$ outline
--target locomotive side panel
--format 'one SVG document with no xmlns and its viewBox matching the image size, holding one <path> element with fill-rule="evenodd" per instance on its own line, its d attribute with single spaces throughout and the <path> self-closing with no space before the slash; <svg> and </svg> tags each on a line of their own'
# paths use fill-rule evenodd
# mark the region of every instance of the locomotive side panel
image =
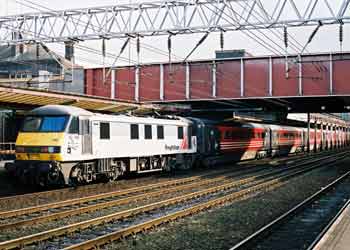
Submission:
<svg viewBox="0 0 350 250">
<path fill-rule="evenodd" d="M 135 118 L 135 121 L 125 122 L 98 120 L 93 120 L 93 154 L 94 158 L 112 158 L 139 157 L 157 155 L 192 153 L 196 152 L 196 146 L 195 137 L 189 138 L 189 126 L 183 123 L 178 125 L 174 125 L 163 123 L 154 123 L 150 122 L 146 123 L 140 123 Z"/>
</svg>

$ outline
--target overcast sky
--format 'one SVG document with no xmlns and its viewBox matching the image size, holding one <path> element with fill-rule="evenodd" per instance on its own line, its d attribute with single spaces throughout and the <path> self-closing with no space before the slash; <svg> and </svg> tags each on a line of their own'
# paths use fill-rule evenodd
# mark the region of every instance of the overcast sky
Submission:
<svg viewBox="0 0 350 250">
<path fill-rule="evenodd" d="M 338 26 L 323 26 L 317 34 L 313 42 L 307 47 L 309 52 L 327 52 L 339 50 L 338 33 Z M 140 61 L 143 62 L 164 62 L 168 60 L 166 55 L 167 47 L 166 37 L 156 37 L 152 38 L 143 38 L 140 45 L 145 45 L 148 49 L 142 47 Z M 247 37 L 239 31 L 225 33 L 225 49 L 245 49 L 253 55 L 269 55 L 273 53 Z M 29 0 L 35 3 L 43 5 L 48 8 L 57 10 L 59 9 L 80 8 L 94 6 L 110 5 L 124 3 L 129 3 L 129 1 L 95 0 Z M 174 60 L 184 58 L 190 52 L 202 35 L 198 34 L 196 35 L 186 35 L 174 37 L 172 42 L 173 48 Z M 220 48 L 219 41 L 219 33 L 211 33 L 208 38 L 195 52 L 189 59 L 205 59 L 214 57 L 214 52 Z M 23 0 L 0 0 L 0 15 L 8 15 L 29 12 L 38 12 L 23 5 L 29 2 Z M 87 53 L 76 50 L 76 62 L 86 66 L 102 66 L 102 58 L 94 54 Z M 306 42 L 314 27 L 298 28 L 288 30 L 290 34 L 303 46 Z M 107 52 L 117 54 L 123 42 L 117 39 L 113 39 L 106 42 Z M 344 33 L 344 50 L 350 51 L 350 27 L 345 24 Z M 133 44 L 124 52 L 123 57 L 130 58 L 130 62 L 136 61 L 135 45 Z M 88 46 L 101 50 L 101 41 L 93 41 L 91 42 L 83 42 L 82 45 Z M 63 55 L 64 47 L 60 44 L 52 44 L 48 45 L 59 54 Z M 112 64 L 113 58 L 107 58 L 105 65 Z M 119 61 L 118 65 L 126 65 L 127 61 Z M 269 37 L 273 37 L 270 31 L 265 31 Z M 273 39 L 280 44 L 283 43 L 276 37 Z M 341 0 L 332 0 L 329 2 L 336 2 Z M 132 4 L 137 1 L 131 0 Z M 308 2 L 306 0 L 301 1 Z"/>
</svg>

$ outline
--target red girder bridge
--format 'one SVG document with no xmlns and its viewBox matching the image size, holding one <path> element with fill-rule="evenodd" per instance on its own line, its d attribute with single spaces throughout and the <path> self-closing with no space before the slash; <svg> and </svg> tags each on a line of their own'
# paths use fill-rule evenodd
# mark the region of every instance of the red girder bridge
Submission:
<svg viewBox="0 0 350 250">
<path fill-rule="evenodd" d="M 187 56 L 183 62 L 162 63 L 115 68 L 111 71 L 104 69 L 86 69 L 86 94 L 120 100 L 159 103 L 191 103 L 192 109 L 218 108 L 219 104 L 227 108 L 247 107 L 294 112 L 320 111 L 325 112 L 335 111 L 340 112 L 347 111 L 350 107 L 348 99 L 350 88 L 348 83 L 349 53 L 304 54 L 306 48 L 322 25 L 339 25 L 339 30 L 350 21 L 350 0 L 329 1 L 331 0 L 316 1 L 276 0 L 209 0 L 187 1 L 165 0 L 157 1 L 61 10 L 51 10 L 44 6 L 36 7 L 36 12 L 0 17 L 0 44 L 47 43 L 66 43 L 66 47 L 73 47 L 77 43 L 89 40 L 101 40 L 116 39 L 124 39 L 124 43 L 116 57 L 116 61 L 123 53 L 125 47 L 134 39 L 138 45 L 142 38 L 150 36 L 168 36 L 169 42 L 173 36 L 198 33 L 204 34 L 194 49 L 202 43 L 211 32 L 240 32 L 272 50 L 275 56 L 217 60 L 189 61 Z M 292 37 L 288 35 L 288 28 L 315 26 L 304 47 L 292 43 Z M 256 37 L 252 31 L 259 31 L 268 29 L 279 34 L 278 38 L 284 37 L 286 56 L 279 56 L 281 51 L 270 37 Z M 339 42 L 343 44 L 343 36 L 339 34 Z M 107 54 L 104 45 L 100 54 Z M 294 51 L 296 56 L 289 55 Z"/>
<path fill-rule="evenodd" d="M 86 94 L 105 97 L 120 100 L 124 100 L 148 103 L 173 103 L 190 104 L 194 107 L 202 109 L 206 107 L 231 107 L 235 105 L 239 107 L 270 107 L 273 111 L 277 108 L 291 112 L 346 112 L 350 110 L 350 57 L 350 53 L 327 53 L 325 54 L 311 54 L 288 57 L 286 67 L 286 58 L 282 56 L 273 56 L 251 57 L 231 59 L 219 59 L 182 62 L 145 64 L 145 65 L 118 67 L 112 69 L 111 73 L 106 79 L 104 73 L 109 69 L 97 68 L 86 69 L 85 74 Z"/>
</svg>

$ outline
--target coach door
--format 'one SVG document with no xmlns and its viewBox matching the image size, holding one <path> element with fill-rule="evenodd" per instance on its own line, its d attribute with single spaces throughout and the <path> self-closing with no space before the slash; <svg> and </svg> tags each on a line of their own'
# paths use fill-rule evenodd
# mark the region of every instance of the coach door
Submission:
<svg viewBox="0 0 350 250">
<path fill-rule="evenodd" d="M 263 135 L 264 144 L 264 148 L 267 148 L 269 151 L 271 143 L 271 139 L 270 130 L 267 128 L 266 128 L 262 135 Z"/>
<path fill-rule="evenodd" d="M 81 120 L 81 124 L 82 142 L 82 154 L 92 154 L 92 136 L 90 122 L 89 120 L 85 119 L 86 120 Z"/>
<path fill-rule="evenodd" d="M 270 132 L 271 144 L 271 149 L 273 150 L 278 148 L 279 144 L 279 134 L 277 128 L 276 130 L 272 130 L 271 128 Z"/>
</svg>

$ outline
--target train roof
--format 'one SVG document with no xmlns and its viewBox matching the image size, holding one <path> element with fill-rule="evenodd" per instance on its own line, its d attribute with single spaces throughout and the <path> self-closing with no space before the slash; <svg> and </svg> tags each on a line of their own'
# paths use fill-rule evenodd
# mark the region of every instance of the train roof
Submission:
<svg viewBox="0 0 350 250">
<path fill-rule="evenodd" d="M 304 128 L 290 126 L 278 125 L 269 125 L 272 130 L 285 130 L 296 131 L 301 130 Z"/>
<path fill-rule="evenodd" d="M 304 128 L 290 126 L 284 125 L 268 124 L 260 123 L 248 122 L 236 121 L 234 122 L 228 122 L 221 124 L 223 125 L 234 126 L 238 127 L 255 129 L 259 128 L 262 129 L 281 130 L 285 130 L 294 131 L 301 130 Z"/>
<path fill-rule="evenodd" d="M 59 105 L 46 105 L 41 107 L 33 109 L 29 114 L 32 115 L 65 115 L 84 116 L 89 116 L 93 115 L 93 113 L 78 107 L 69 106 Z"/>
<path fill-rule="evenodd" d="M 62 115 L 85 116 L 90 116 L 92 120 L 101 121 L 115 121 L 133 123 L 133 122 L 138 123 L 149 123 L 158 124 L 181 125 L 185 125 L 193 122 L 185 118 L 178 117 L 168 118 L 141 117 L 134 116 L 120 115 L 121 114 L 114 115 L 110 115 L 95 113 L 86 110 L 81 108 L 72 106 L 56 105 L 48 105 L 33 109 L 28 115 Z"/>
<path fill-rule="evenodd" d="M 182 126 L 183 125 L 192 124 L 192 121 L 189 120 L 185 118 L 179 117 L 174 118 L 170 119 L 164 118 L 144 117 L 133 116 L 121 115 L 112 115 L 98 114 L 94 114 L 92 120 L 101 121 L 107 121 L 114 122 L 112 121 L 121 122 L 131 123 L 150 124 L 157 124 L 161 125 L 165 124 L 172 125 L 178 125 Z"/>
<path fill-rule="evenodd" d="M 251 129 L 257 128 L 266 129 L 270 126 L 268 124 L 258 123 L 251 122 L 239 121 L 224 121 L 226 122 L 219 123 L 219 125 L 228 126 L 240 127 L 245 128 L 253 128 Z"/>
<path fill-rule="evenodd" d="M 249 122 L 247 123 L 242 123 L 241 127 L 242 125 L 242 127 L 255 128 L 264 128 L 264 129 L 268 128 L 268 125 L 266 124 L 262 124 Z"/>
</svg>

